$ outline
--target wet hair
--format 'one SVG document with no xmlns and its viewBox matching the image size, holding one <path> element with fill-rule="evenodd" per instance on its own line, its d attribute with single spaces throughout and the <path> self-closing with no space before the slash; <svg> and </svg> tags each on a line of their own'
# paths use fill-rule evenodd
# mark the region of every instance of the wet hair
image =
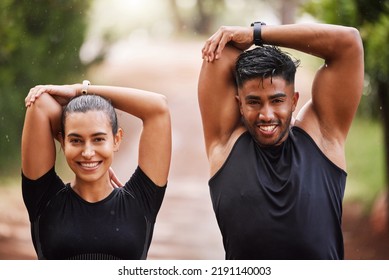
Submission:
<svg viewBox="0 0 389 280">
<path fill-rule="evenodd" d="M 288 53 L 281 51 L 277 46 L 271 46 L 266 45 L 262 46 L 259 46 L 253 49 L 241 53 L 236 62 L 235 73 L 236 83 L 240 89 L 246 81 L 258 78 L 264 79 L 266 78 L 281 77 L 289 84 L 294 83 L 296 70 L 300 63 L 300 61 L 292 58 Z"/>
<path fill-rule="evenodd" d="M 68 104 L 64 108 L 62 112 L 61 121 L 61 131 L 63 136 L 65 132 L 65 124 L 66 118 L 69 114 L 74 113 L 80 112 L 81 113 L 85 113 L 89 111 L 100 111 L 104 112 L 107 116 L 109 120 L 112 130 L 114 136 L 118 130 L 118 124 L 117 115 L 115 110 L 110 101 L 102 97 L 97 95 L 88 94 L 86 95 L 82 95 L 72 98 Z"/>
</svg>

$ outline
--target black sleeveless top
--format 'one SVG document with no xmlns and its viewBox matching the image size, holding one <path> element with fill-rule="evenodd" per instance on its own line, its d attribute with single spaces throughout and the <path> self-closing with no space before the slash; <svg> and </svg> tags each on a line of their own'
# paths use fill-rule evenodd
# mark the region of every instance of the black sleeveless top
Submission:
<svg viewBox="0 0 389 280">
<path fill-rule="evenodd" d="M 298 127 L 293 127 L 288 138 L 280 146 L 269 148 L 260 148 L 248 132 L 243 133 L 237 141 L 223 166 L 209 181 L 210 190 L 213 206 L 222 235 L 227 259 L 344 259 L 343 237 L 341 229 L 342 203 L 347 173 L 333 163 L 325 156 L 307 133 Z"/>
</svg>

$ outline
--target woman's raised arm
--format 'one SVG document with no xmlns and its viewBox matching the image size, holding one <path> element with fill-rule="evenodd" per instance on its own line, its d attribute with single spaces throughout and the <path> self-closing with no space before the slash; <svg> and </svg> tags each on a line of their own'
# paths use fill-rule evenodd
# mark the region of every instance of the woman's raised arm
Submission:
<svg viewBox="0 0 389 280">
<path fill-rule="evenodd" d="M 60 131 L 60 120 L 62 109 L 61 105 L 52 97 L 47 94 L 42 94 L 40 98 L 35 102 L 27 107 L 22 135 L 22 145 L 21 149 L 22 161 L 22 171 L 25 176 L 30 179 L 37 179 L 43 175 L 54 166 L 56 157 L 55 143 L 55 139 Z M 36 91 L 36 87 L 29 91 Z"/>
</svg>

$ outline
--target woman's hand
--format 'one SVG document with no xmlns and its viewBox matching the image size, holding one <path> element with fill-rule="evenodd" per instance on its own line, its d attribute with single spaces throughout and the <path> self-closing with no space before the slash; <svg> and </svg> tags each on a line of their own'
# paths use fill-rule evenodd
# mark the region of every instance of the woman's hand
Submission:
<svg viewBox="0 0 389 280">
<path fill-rule="evenodd" d="M 81 91 L 82 84 L 75 84 L 73 85 L 39 85 L 31 88 L 25 100 L 25 106 L 27 107 L 31 105 L 44 93 L 51 95 L 61 106 L 66 105 L 70 100 L 72 98 L 79 94 Z"/>
<path fill-rule="evenodd" d="M 230 43 L 237 48 L 243 51 L 249 48 L 253 45 L 253 27 L 228 26 L 223 26 L 218 29 L 218 31 L 211 36 L 206 42 L 202 50 L 202 58 L 209 62 L 211 62 L 216 59 L 219 59 L 223 50 L 227 43 Z"/>
</svg>

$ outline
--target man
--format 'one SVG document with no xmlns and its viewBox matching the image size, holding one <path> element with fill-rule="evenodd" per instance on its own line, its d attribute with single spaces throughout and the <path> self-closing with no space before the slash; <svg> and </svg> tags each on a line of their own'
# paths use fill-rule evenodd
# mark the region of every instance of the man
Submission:
<svg viewBox="0 0 389 280">
<path fill-rule="evenodd" d="M 222 235 L 227 259 L 344 259 L 343 239 L 341 230 L 342 204 L 346 178 L 345 141 L 361 97 L 364 76 L 363 48 L 359 34 L 354 28 L 322 24 L 300 24 L 272 26 L 257 22 L 250 27 L 222 27 L 206 41 L 202 53 L 204 60 L 199 79 L 198 93 L 211 179 L 209 183 L 213 206 Z M 312 99 L 303 106 L 294 121 L 292 115 L 295 110 L 299 96 L 294 87 L 294 76 L 298 64 L 277 47 L 285 47 L 311 54 L 324 59 L 324 65 L 317 71 L 312 87 Z M 248 50 L 255 43 L 259 47 Z"/>
</svg>

